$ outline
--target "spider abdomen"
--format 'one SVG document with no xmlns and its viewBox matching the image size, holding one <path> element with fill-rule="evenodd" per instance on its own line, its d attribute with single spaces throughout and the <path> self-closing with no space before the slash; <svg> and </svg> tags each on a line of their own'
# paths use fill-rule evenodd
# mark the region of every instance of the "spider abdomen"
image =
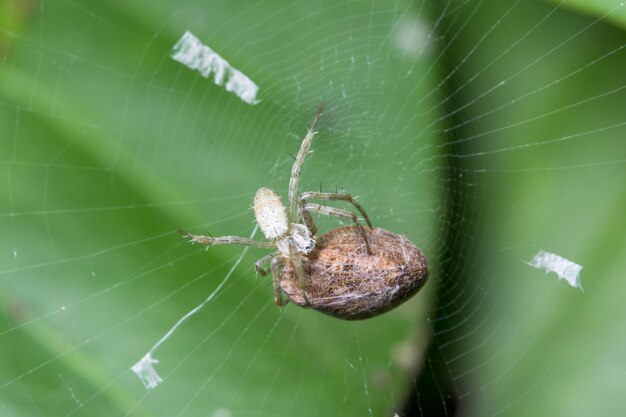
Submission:
<svg viewBox="0 0 626 417">
<path fill-rule="evenodd" d="M 284 235 L 288 232 L 289 224 L 286 210 L 279 197 L 274 191 L 268 188 L 262 187 L 257 190 L 253 201 L 253 205 L 256 221 L 267 239 L 275 239 Z"/>
<path fill-rule="evenodd" d="M 319 238 L 315 249 L 302 259 L 307 279 L 306 299 L 299 285 L 293 264 L 287 263 L 281 275 L 281 287 L 290 301 L 298 305 L 314 309 L 341 319 L 352 320 L 363 319 L 378 315 L 395 308 L 415 294 L 425 283 L 428 273 L 428 262 L 422 251 L 405 237 L 380 228 L 365 229 L 373 254 L 368 254 L 358 228 L 352 225 L 331 230 Z"/>
</svg>

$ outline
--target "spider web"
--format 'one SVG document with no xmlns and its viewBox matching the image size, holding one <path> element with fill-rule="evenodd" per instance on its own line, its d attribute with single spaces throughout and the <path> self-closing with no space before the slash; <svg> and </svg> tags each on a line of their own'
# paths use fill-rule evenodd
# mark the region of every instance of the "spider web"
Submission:
<svg viewBox="0 0 626 417">
<path fill-rule="evenodd" d="M 10 0 L 0 5 L 0 184 L 0 416 L 376 416 L 619 415 L 626 382 L 623 290 L 626 138 L 624 57 L 625 8 L 621 2 L 460 0 L 435 2 L 291 1 L 226 2 L 105 2 Z M 347 323 L 290 305 L 279 310 L 272 302 L 271 279 L 255 276 L 253 263 L 267 252 L 251 248 L 190 246 L 175 230 L 248 237 L 254 228 L 251 200 L 256 189 L 266 185 L 285 197 L 293 158 L 321 100 L 326 108 L 301 177 L 300 191 L 345 191 L 357 196 L 375 225 L 405 235 L 426 252 L 432 268 L 428 284 L 413 300 L 380 318 Z M 254 106 L 171 58 L 171 48 L 188 30 L 260 87 Z M 177 321 L 213 293 L 213 297 L 153 353 L 162 383 L 148 391 L 130 369 Z M 584 267 L 580 276 L 584 293 L 528 265 L 541 250 Z M 342 222 L 318 218 L 319 231 L 328 231 Z"/>
</svg>

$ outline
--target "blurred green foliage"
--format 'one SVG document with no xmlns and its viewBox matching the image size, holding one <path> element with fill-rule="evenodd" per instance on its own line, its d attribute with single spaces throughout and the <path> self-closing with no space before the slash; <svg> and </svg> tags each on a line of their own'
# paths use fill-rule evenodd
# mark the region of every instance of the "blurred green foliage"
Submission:
<svg viewBox="0 0 626 417">
<path fill-rule="evenodd" d="M 614 2 L 487 2 L 445 5 L 404 2 L 167 2 L 163 1 L 49 2 L 6 0 L 0 4 L 0 171 L 0 303 L 0 415 L 150 416 L 209 415 L 228 409 L 234 415 L 387 415 L 401 409 L 421 374 L 442 371 L 433 398 L 444 404 L 449 395 L 458 397 L 457 407 L 472 415 L 567 415 L 619 414 L 626 370 L 621 357 L 626 349 L 623 295 L 625 186 L 623 10 Z M 252 232 L 251 196 L 259 186 L 270 186 L 285 197 L 292 159 L 321 99 L 327 107 L 302 177 L 301 190 L 344 188 L 358 197 L 376 224 L 410 237 L 429 257 L 433 266 L 431 281 L 419 296 L 392 313 L 364 322 L 343 322 L 292 306 L 280 310 L 272 304 L 270 280 L 254 275 L 252 263 L 266 252 L 250 249 L 234 270 L 243 250 L 231 247 L 204 249 L 190 246 L 174 232 L 178 229 L 247 236 Z M 259 84 L 261 103 L 253 107 L 169 58 L 170 49 L 188 29 Z M 226 285 L 208 305 L 155 353 L 165 383 L 148 393 L 129 369 L 177 320 L 213 292 L 226 276 Z M 524 264 L 541 248 L 582 263 L 584 294 Z M 405 24 L 417 33 L 426 27 L 425 49 L 405 50 L 397 38 Z M 336 223 L 321 219 L 324 231 Z"/>
</svg>

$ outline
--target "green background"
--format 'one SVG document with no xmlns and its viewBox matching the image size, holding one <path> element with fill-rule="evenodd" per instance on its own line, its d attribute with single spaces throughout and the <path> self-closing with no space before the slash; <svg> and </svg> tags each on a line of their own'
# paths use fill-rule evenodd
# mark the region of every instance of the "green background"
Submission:
<svg viewBox="0 0 626 417">
<path fill-rule="evenodd" d="M 406 404 L 418 415 L 619 415 L 626 386 L 626 331 L 624 295 L 626 190 L 624 8 L 617 2 L 394 2 L 166 1 L 50 2 L 3 0 L 0 9 L 0 415 L 15 416 L 240 416 L 375 416 L 401 414 Z M 253 228 L 252 197 L 257 187 L 269 186 L 285 197 L 292 158 L 321 100 L 327 106 L 302 176 L 301 191 L 343 189 L 357 196 L 376 225 L 405 234 L 428 254 L 432 268 L 430 281 L 417 297 L 389 314 L 363 322 L 344 322 L 290 305 L 280 310 L 272 302 L 270 279 L 255 276 L 252 264 L 267 252 L 230 247 L 205 249 L 187 244 L 175 230 L 249 236 Z M 260 85 L 259 104 L 251 106 L 168 57 L 172 47 L 187 29 Z M 224 283 L 213 299 L 154 353 L 164 383 L 148 392 L 129 369 L 180 318 Z M 525 264 L 542 248 L 582 264 L 583 292 Z M 336 221 L 319 219 L 321 231 L 336 226 Z"/>
</svg>

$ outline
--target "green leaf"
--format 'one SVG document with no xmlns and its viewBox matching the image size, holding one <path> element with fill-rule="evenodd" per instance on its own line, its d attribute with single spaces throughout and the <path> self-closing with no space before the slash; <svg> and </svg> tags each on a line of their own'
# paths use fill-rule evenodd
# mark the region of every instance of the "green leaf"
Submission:
<svg viewBox="0 0 626 417">
<path fill-rule="evenodd" d="M 464 123 L 455 149 L 465 180 L 455 192 L 462 196 L 457 215 L 467 219 L 466 226 L 455 235 L 461 259 L 472 259 L 455 266 L 464 274 L 447 278 L 450 282 L 472 280 L 456 296 L 471 297 L 460 316 L 472 318 L 458 323 L 459 333 L 473 336 L 452 348 L 462 359 L 454 362 L 450 371 L 457 387 L 469 386 L 472 415 L 528 416 L 533 415 L 617 415 L 622 412 L 625 365 L 620 353 L 626 351 L 625 304 L 621 301 L 626 285 L 622 278 L 626 262 L 626 239 L 623 232 L 626 203 L 624 93 L 624 33 L 601 20 L 576 16 L 560 7 L 539 7 L 532 2 L 520 2 L 510 16 L 501 18 L 511 8 L 494 1 L 484 5 L 488 13 L 477 14 L 473 24 L 480 28 L 499 22 L 487 32 L 464 30 L 463 41 L 450 51 L 454 56 L 468 56 L 465 73 L 481 75 L 472 85 L 477 92 L 491 92 L 483 97 L 469 93 L 462 103 L 471 103 L 457 118 Z M 549 251 L 583 266 L 580 276 L 584 292 L 528 264 L 539 250 Z"/>
<path fill-rule="evenodd" d="M 621 2 L 461 1 L 431 3 L 341 1 L 179 2 L 137 0 L 110 2 L 3 2 L 0 16 L 0 415 L 31 416 L 279 416 L 384 416 L 414 408 L 416 415 L 456 415 L 618 415 L 623 407 L 626 344 L 623 270 L 626 257 L 623 215 L 626 210 L 624 166 L 624 7 Z M 431 263 L 430 282 L 413 300 L 386 315 L 359 322 L 345 322 L 291 305 L 279 309 L 273 304 L 271 278 L 255 276 L 254 262 L 268 252 L 253 248 L 192 246 L 176 230 L 248 237 L 253 233 L 252 195 L 260 186 L 272 187 L 285 201 L 293 158 L 321 100 L 326 107 L 302 174 L 300 191 L 343 189 L 358 197 L 374 224 L 405 235 L 423 249 Z M 258 85 L 260 103 L 251 106 L 209 79 L 171 59 L 172 47 L 188 30 Z M 541 248 L 582 264 L 582 292 L 527 264 Z M 183 316 L 208 299 L 206 304 L 153 352 L 163 384 L 147 391 L 131 369 Z M 316 219 L 322 232 L 337 226 L 335 219 Z"/>
<path fill-rule="evenodd" d="M 562 4 L 563 7 L 567 7 L 578 12 L 594 16 L 613 23 L 617 26 L 623 29 L 626 29 L 626 6 L 623 1 L 609 0 L 571 0 L 563 2 L 560 2 L 556 0 L 549 0 L 555 4 Z"/>
<path fill-rule="evenodd" d="M 0 246 L 0 299 L 4 308 L 0 340 L 2 352 L 0 382 L 4 407 L 12 415 L 128 415 L 208 415 L 225 410 L 266 415 L 309 413 L 350 415 L 381 414 L 401 407 L 417 363 L 427 345 L 425 316 L 437 284 L 434 278 L 417 298 L 386 315 L 362 322 L 345 322 L 291 305 L 279 310 L 273 303 L 270 277 L 255 277 L 254 262 L 268 251 L 230 247 L 201 248 L 191 245 L 176 232 L 180 228 L 198 233 L 249 236 L 252 230 L 251 198 L 259 186 L 273 187 L 285 200 L 292 160 L 321 100 L 326 108 L 302 176 L 301 191 L 342 188 L 358 197 L 375 224 L 406 235 L 430 255 L 437 251 L 435 171 L 422 163 L 416 176 L 414 162 L 436 156 L 435 113 L 424 116 L 405 104 L 426 96 L 433 84 L 427 53 L 409 56 L 388 34 L 403 16 L 388 5 L 338 4 L 315 5 L 265 2 L 245 8 L 225 2 L 220 5 L 121 2 L 83 6 L 72 3 L 46 4 L 45 12 L 27 11 L 18 16 L 21 30 L 6 32 L 0 80 L 3 188 L 0 204 L 2 239 Z M 260 104 L 253 106 L 170 58 L 172 47 L 187 29 L 260 85 Z M 213 299 L 153 353 L 165 383 L 148 392 L 130 369 L 177 321 L 225 283 Z M 319 220 L 322 232 L 338 224 L 332 220 Z"/>
</svg>

